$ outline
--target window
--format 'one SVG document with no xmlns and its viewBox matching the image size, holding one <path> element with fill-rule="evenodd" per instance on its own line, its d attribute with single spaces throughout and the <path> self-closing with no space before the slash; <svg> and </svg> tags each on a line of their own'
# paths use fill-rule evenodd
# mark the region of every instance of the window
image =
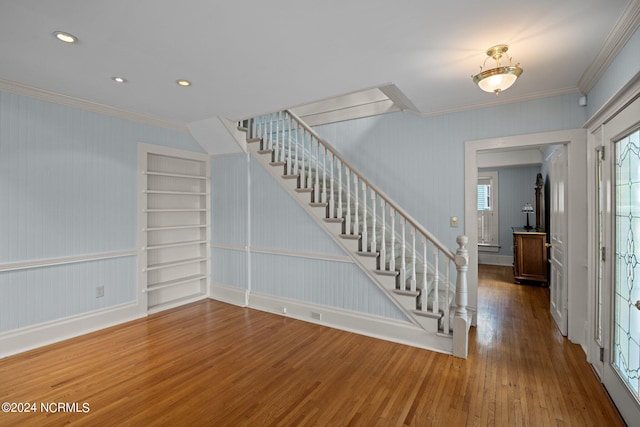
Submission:
<svg viewBox="0 0 640 427">
<path fill-rule="evenodd" d="M 499 217 L 498 202 L 498 171 L 478 172 L 477 195 L 477 210 L 478 232 L 478 245 L 487 248 L 493 247 L 497 249 L 499 246 L 499 234 L 498 221 Z"/>
</svg>

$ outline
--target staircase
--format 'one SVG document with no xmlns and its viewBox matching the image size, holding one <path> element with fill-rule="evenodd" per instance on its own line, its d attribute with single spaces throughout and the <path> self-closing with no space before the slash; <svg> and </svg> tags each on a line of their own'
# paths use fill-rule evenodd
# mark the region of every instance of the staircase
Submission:
<svg viewBox="0 0 640 427">
<path fill-rule="evenodd" d="M 409 320 L 424 330 L 426 338 L 434 335 L 451 338 L 451 353 L 458 357 L 467 358 L 469 321 L 466 307 L 467 301 L 466 274 L 468 259 L 466 235 L 457 237 L 458 248 L 455 254 L 451 251 L 353 167 L 333 148 L 291 111 L 286 110 L 239 122 L 239 129 L 245 132 L 248 150 L 331 236 L 355 262 L 406 315 Z"/>
</svg>

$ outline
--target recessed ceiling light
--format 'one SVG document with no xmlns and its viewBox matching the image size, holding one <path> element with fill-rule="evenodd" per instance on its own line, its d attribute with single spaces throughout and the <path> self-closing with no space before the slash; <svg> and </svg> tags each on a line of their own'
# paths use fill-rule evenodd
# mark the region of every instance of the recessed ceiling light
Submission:
<svg viewBox="0 0 640 427">
<path fill-rule="evenodd" d="M 128 80 L 122 77 L 112 77 L 112 81 L 113 80 L 118 83 L 126 83 L 127 81 Z"/>
<path fill-rule="evenodd" d="M 180 86 L 185 87 L 191 86 L 191 82 L 187 80 L 181 79 L 180 79 L 175 82 Z"/>
<path fill-rule="evenodd" d="M 57 39 L 63 42 L 68 43 L 76 43 L 78 42 L 78 38 L 72 34 L 60 31 L 55 31 L 53 34 Z"/>
</svg>

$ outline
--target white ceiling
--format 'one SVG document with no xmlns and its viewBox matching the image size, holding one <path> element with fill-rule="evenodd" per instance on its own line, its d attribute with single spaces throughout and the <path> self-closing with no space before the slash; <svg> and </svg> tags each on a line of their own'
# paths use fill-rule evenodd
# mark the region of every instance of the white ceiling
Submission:
<svg viewBox="0 0 640 427">
<path fill-rule="evenodd" d="M 636 5 L 639 0 L 549 0 L 521 1 L 475 0 L 440 2 L 421 0 L 180 0 L 0 0 L 0 79 L 88 101 L 182 126 L 216 116 L 237 119 L 318 101 L 335 96 L 390 84 L 395 85 L 421 114 L 428 115 L 545 95 L 575 92 L 589 85 L 591 76 L 607 56 L 601 50 L 619 30 L 616 25 L 630 4 Z M 470 75 L 478 72 L 487 48 L 499 43 L 509 44 L 514 62 L 520 62 L 524 73 L 514 86 L 497 98 L 473 85 Z M 57 30 L 69 31 L 81 40 L 72 46 L 58 41 L 51 34 Z M 181 77 L 193 81 L 191 88 L 179 88 L 174 82 Z M 129 83 L 116 85 L 111 76 L 124 76 Z"/>
</svg>

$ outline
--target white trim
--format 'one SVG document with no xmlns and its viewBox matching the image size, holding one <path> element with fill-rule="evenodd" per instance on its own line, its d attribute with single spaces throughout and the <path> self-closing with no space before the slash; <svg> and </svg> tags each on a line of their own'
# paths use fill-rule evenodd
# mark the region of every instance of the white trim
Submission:
<svg viewBox="0 0 640 427">
<path fill-rule="evenodd" d="M 256 253 L 292 257 L 338 262 L 354 264 L 352 257 L 324 253 L 308 252 L 295 251 L 273 248 L 241 246 L 242 245 L 234 245 L 219 243 L 212 243 L 211 247 L 215 249 L 220 249 Z"/>
<path fill-rule="evenodd" d="M 216 300 L 238 306 L 244 307 L 248 307 L 249 290 L 238 288 L 215 282 L 211 282 L 211 289 L 210 298 Z"/>
<path fill-rule="evenodd" d="M 539 92 L 530 95 L 512 98 L 507 98 L 493 97 L 493 100 L 486 102 L 444 110 L 429 112 L 416 113 L 410 110 L 405 110 L 406 113 L 412 114 L 424 118 L 450 114 L 504 105 L 551 97 L 560 96 L 570 94 L 579 93 L 578 87 L 567 88 L 544 92 Z"/>
<path fill-rule="evenodd" d="M 478 172 L 477 161 L 477 153 L 484 150 L 514 148 L 561 144 L 568 143 L 569 153 L 569 198 L 567 212 L 575 219 L 569 222 L 567 250 L 569 257 L 567 264 L 569 269 L 568 273 L 569 297 L 571 306 L 572 292 L 579 292 L 579 289 L 573 289 L 572 282 L 576 285 L 586 282 L 580 278 L 586 275 L 585 260 L 579 258 L 579 250 L 572 251 L 569 245 L 576 244 L 576 248 L 582 246 L 578 242 L 586 238 L 583 228 L 586 226 L 586 212 L 579 207 L 584 206 L 584 199 L 580 189 L 585 189 L 586 173 L 585 155 L 583 156 L 586 145 L 586 129 L 569 129 L 571 130 L 554 131 L 531 134 L 510 136 L 479 140 L 465 140 L 464 155 L 465 185 L 464 189 L 465 199 L 465 234 L 468 238 L 469 266 L 467 275 L 469 295 L 469 309 L 475 311 L 477 306 L 478 288 L 478 261 L 477 232 L 475 219 L 477 206 L 476 189 Z M 581 342 L 584 334 L 578 334 L 574 327 L 572 320 L 573 313 L 569 313 L 569 339 L 575 342 Z M 476 323 L 476 316 L 472 324 Z M 574 315 L 580 316 L 581 312 Z M 584 217 L 584 223 L 580 220 Z"/>
<path fill-rule="evenodd" d="M 247 304 L 245 304 L 245 291 L 220 284 L 215 284 L 212 298 L 225 302 L 324 326 L 375 338 L 424 349 L 448 354 L 452 354 L 453 348 L 453 341 L 451 336 L 436 335 L 427 336 L 422 328 L 407 321 L 396 320 L 363 313 L 359 313 L 311 303 L 249 292 L 246 293 Z"/>
<path fill-rule="evenodd" d="M 611 32 L 592 63 L 583 74 L 578 83 L 578 87 L 583 94 L 587 94 L 595 85 L 629 40 L 633 35 L 640 24 L 640 1 L 630 0 L 624 10 Z"/>
<path fill-rule="evenodd" d="M 496 265 L 501 266 L 505 266 L 509 267 L 513 266 L 513 256 L 478 252 L 478 264 Z"/>
<path fill-rule="evenodd" d="M 117 306 L 78 315 L 68 317 L 0 333 L 0 358 L 5 357 L 68 339 L 106 328 L 143 317 L 138 313 L 136 301 Z"/>
<path fill-rule="evenodd" d="M 206 174 L 197 177 L 203 177 L 206 184 L 206 190 L 204 194 L 206 198 L 206 217 L 205 224 L 200 226 L 211 229 L 211 172 L 210 155 L 206 153 L 201 153 L 180 149 L 138 142 L 137 153 L 137 236 L 137 263 L 136 267 L 137 299 L 137 306 L 139 315 L 155 312 L 196 301 L 208 297 L 210 290 L 211 264 L 210 246 L 206 247 L 206 255 L 202 258 L 206 261 L 208 278 L 206 288 L 203 294 L 178 300 L 173 303 L 161 304 L 154 308 L 148 308 L 148 289 L 147 273 L 148 269 L 147 244 L 147 194 L 148 158 L 149 154 L 204 162 Z"/>
<path fill-rule="evenodd" d="M 29 86 L 16 82 L 0 78 L 0 90 L 12 93 L 42 100 L 79 109 L 145 124 L 183 132 L 188 132 L 187 126 L 180 124 L 150 117 L 135 113 L 129 112 L 105 105 L 82 99 L 42 89 Z"/>
<path fill-rule="evenodd" d="M 54 266 L 85 262 L 133 256 L 137 255 L 137 250 L 128 250 L 126 251 L 107 252 L 97 254 L 74 256 L 51 258 L 17 262 L 14 263 L 0 264 L 0 272 L 6 272 L 20 270 Z"/>
<path fill-rule="evenodd" d="M 640 71 L 638 71 L 632 79 L 628 82 L 601 107 L 587 121 L 583 127 L 592 130 L 610 121 L 621 111 L 635 100 L 640 92 Z"/>
<path fill-rule="evenodd" d="M 233 122 L 229 120 L 219 116 L 217 117 L 219 120 L 238 144 L 242 149 L 243 153 L 247 153 L 248 151 L 246 139 L 247 139 L 247 133 L 238 129 L 237 125 Z M 238 154 L 237 152 L 232 154 Z"/>
</svg>

